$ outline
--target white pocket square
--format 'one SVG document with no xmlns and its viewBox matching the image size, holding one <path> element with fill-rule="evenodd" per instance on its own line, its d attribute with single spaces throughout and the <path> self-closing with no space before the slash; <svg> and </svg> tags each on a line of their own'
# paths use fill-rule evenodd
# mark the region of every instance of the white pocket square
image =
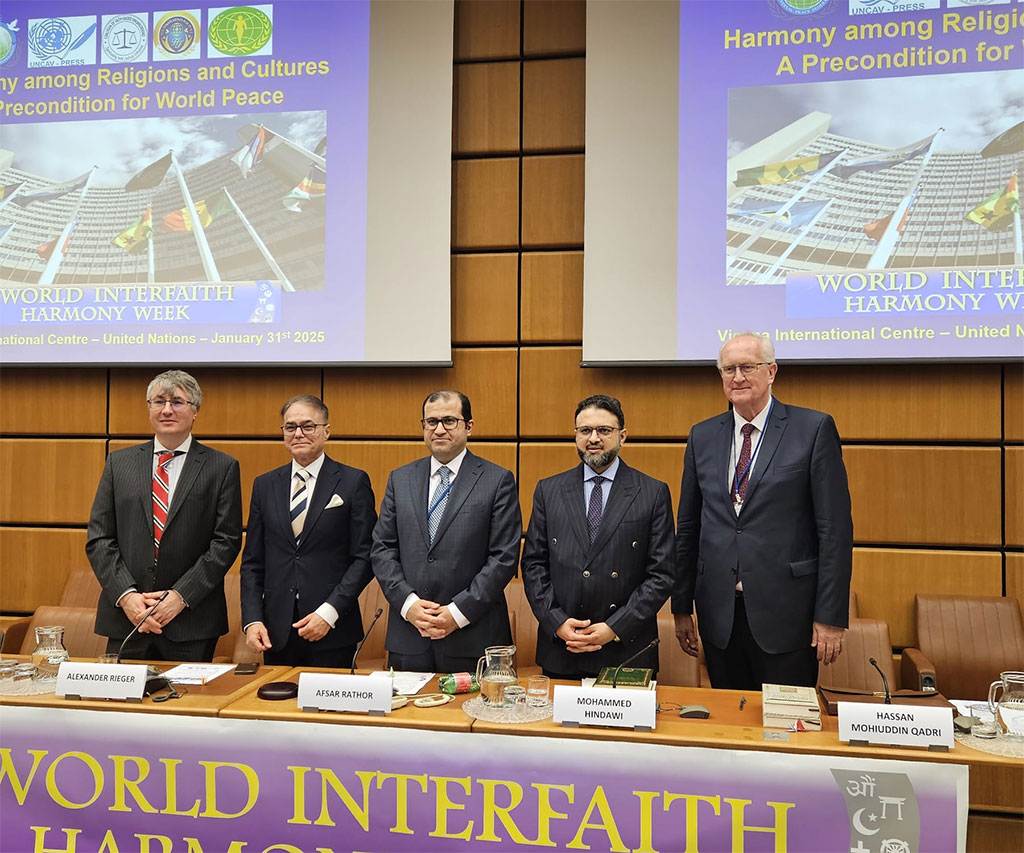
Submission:
<svg viewBox="0 0 1024 853">
<path fill-rule="evenodd" d="M 343 499 L 337 494 L 333 494 L 325 509 L 328 509 L 342 506 L 344 503 Z"/>
</svg>

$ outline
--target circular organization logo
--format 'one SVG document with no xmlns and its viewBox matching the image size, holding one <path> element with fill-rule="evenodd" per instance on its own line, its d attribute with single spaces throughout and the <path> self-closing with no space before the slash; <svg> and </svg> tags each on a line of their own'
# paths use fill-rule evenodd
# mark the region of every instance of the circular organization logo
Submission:
<svg viewBox="0 0 1024 853">
<path fill-rule="evenodd" d="M 142 55 L 146 49 L 146 40 L 147 34 L 145 24 L 135 15 L 118 15 L 104 22 L 102 46 L 104 54 L 110 59 L 116 62 L 132 62 Z"/>
<path fill-rule="evenodd" d="M 239 56 L 252 54 L 264 47 L 270 40 L 272 33 L 272 23 L 269 17 L 261 10 L 245 6 L 239 6 L 225 10 L 217 15 L 210 24 L 208 32 L 210 42 L 217 50 L 226 55 Z"/>
<path fill-rule="evenodd" d="M 13 61 L 17 53 L 19 45 L 18 34 L 19 30 L 16 20 L 10 23 L 0 20 L 0 66 L 6 65 Z"/>
<path fill-rule="evenodd" d="M 155 39 L 157 46 L 166 54 L 172 56 L 179 56 L 189 53 L 195 45 L 200 27 L 196 18 L 185 12 L 167 14 L 157 25 Z"/>
<path fill-rule="evenodd" d="M 776 0 L 779 9 L 794 15 L 811 15 L 823 10 L 829 4 L 830 0 Z"/>
<path fill-rule="evenodd" d="M 43 57 L 52 57 L 62 53 L 68 48 L 72 40 L 72 31 L 70 26 L 65 20 L 57 18 L 42 19 L 30 30 L 28 39 L 29 47 L 36 56 Z"/>
</svg>

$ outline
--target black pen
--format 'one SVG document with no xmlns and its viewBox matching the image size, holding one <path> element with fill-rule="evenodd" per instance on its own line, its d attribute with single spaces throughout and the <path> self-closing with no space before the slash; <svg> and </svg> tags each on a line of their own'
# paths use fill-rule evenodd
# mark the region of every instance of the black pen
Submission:
<svg viewBox="0 0 1024 853">
<path fill-rule="evenodd" d="M 747 701 L 745 695 L 743 698 L 742 696 L 739 705 L 739 710 L 741 710 L 742 711 Z"/>
</svg>

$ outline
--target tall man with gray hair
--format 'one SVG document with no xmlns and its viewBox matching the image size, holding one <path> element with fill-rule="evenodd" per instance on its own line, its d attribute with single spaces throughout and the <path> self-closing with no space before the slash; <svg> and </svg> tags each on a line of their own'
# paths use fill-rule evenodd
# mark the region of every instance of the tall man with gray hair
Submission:
<svg viewBox="0 0 1024 853">
<path fill-rule="evenodd" d="M 96 633 L 109 637 L 107 651 L 116 652 L 135 626 L 140 626 L 123 651 L 126 658 L 195 661 L 211 661 L 219 636 L 229 630 L 223 579 L 240 550 L 242 529 L 240 476 L 238 460 L 197 442 L 191 433 L 201 405 L 202 391 L 194 378 L 182 370 L 169 370 L 152 379 L 145 396 L 154 439 L 108 455 L 91 511 L 85 551 L 103 590 L 97 606 Z"/>
<path fill-rule="evenodd" d="M 677 521 L 678 580 L 671 600 L 677 637 L 684 652 L 696 656 L 698 651 L 692 612 L 695 605 L 710 680 L 714 688 L 758 690 L 764 682 L 814 686 L 819 662 L 829 665 L 841 653 L 848 619 L 853 533 L 850 496 L 838 432 L 830 415 L 780 402 L 770 393 L 778 368 L 771 339 L 752 332 L 735 334 L 721 349 L 717 362 L 730 410 L 693 426 L 687 441 Z"/>
</svg>

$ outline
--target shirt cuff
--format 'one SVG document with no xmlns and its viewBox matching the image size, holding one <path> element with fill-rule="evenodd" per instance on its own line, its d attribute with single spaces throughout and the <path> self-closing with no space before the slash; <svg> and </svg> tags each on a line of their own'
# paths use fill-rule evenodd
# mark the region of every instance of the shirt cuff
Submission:
<svg viewBox="0 0 1024 853">
<path fill-rule="evenodd" d="M 403 619 L 409 622 L 407 615 L 408 611 L 415 602 L 419 600 L 419 596 L 414 593 L 410 593 L 402 606 L 400 613 Z"/>
<path fill-rule="evenodd" d="M 470 624 L 469 620 L 464 615 L 454 602 L 447 604 L 450 614 L 460 629 L 464 628 Z"/>
<path fill-rule="evenodd" d="M 118 598 L 114 604 L 118 607 L 122 607 L 122 601 L 129 593 L 137 592 L 137 588 L 131 587 L 123 592 Z"/>
<path fill-rule="evenodd" d="M 325 602 L 316 609 L 315 613 L 327 622 L 332 629 L 335 627 L 339 614 L 335 607 L 329 603 Z"/>
</svg>

